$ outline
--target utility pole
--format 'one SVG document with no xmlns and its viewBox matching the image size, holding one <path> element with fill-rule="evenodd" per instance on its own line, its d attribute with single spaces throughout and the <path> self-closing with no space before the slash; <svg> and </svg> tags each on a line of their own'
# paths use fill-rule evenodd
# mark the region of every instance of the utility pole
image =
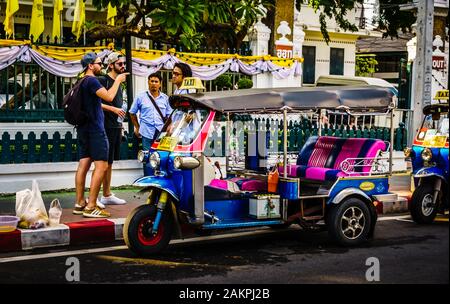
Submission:
<svg viewBox="0 0 450 304">
<path fill-rule="evenodd" d="M 408 133 L 409 137 L 408 142 L 411 142 L 419 129 L 423 118 L 423 113 L 422 111 L 425 106 L 431 104 L 432 75 L 433 31 L 434 5 L 434 0 L 418 0 L 417 9 L 417 29 L 416 27 L 417 38 L 416 57 L 413 66 L 413 99 L 412 108 L 413 112 L 412 127 Z"/>
</svg>

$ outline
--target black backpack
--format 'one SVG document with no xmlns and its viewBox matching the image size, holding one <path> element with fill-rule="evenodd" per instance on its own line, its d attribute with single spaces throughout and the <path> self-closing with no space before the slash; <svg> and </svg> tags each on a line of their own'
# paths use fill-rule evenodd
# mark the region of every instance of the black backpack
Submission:
<svg viewBox="0 0 450 304">
<path fill-rule="evenodd" d="M 88 121 L 88 117 L 87 113 L 83 110 L 82 103 L 83 98 L 82 98 L 81 86 L 85 79 L 89 77 L 83 77 L 82 79 L 78 80 L 75 84 L 64 97 L 63 100 L 64 117 L 66 121 L 70 124 L 75 126 L 79 126 L 84 124 Z"/>
</svg>

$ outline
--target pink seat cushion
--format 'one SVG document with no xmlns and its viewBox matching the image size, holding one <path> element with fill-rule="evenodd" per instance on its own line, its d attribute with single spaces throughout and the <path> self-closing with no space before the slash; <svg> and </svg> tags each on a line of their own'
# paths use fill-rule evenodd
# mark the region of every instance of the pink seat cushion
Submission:
<svg viewBox="0 0 450 304">
<path fill-rule="evenodd" d="M 214 179 L 210 182 L 209 186 L 215 187 L 218 188 L 225 190 L 228 190 L 227 182 L 226 180 Z"/>
<path fill-rule="evenodd" d="M 268 187 L 267 182 L 265 181 L 254 179 L 248 179 L 239 177 L 235 177 L 235 178 L 228 179 L 228 181 L 230 181 L 236 183 L 241 191 L 267 191 Z M 210 183 L 209 186 L 211 186 L 219 188 L 224 190 L 228 190 L 227 181 L 227 180 L 213 179 Z"/>
<path fill-rule="evenodd" d="M 322 136 L 324 137 L 319 137 L 314 147 L 314 149 L 308 161 L 308 167 L 325 167 L 325 164 L 332 150 L 337 139 L 336 137 Z"/>
<path fill-rule="evenodd" d="M 380 150 L 384 151 L 386 148 L 386 143 L 378 139 L 356 138 L 347 138 L 347 139 L 325 136 L 317 138 L 315 144 L 311 137 L 306 148 L 304 147 L 300 153 L 299 158 L 303 164 L 291 165 L 287 165 L 287 175 L 291 177 L 298 177 L 322 181 L 327 180 L 331 180 L 349 175 L 341 170 L 341 163 L 349 158 L 373 158 L 377 157 Z M 370 161 L 368 166 L 360 167 L 356 167 L 351 175 L 360 175 L 371 171 Z M 354 159 L 346 162 L 348 162 L 351 168 L 355 163 Z M 280 174 L 284 174 L 283 165 L 278 168 Z"/>
</svg>

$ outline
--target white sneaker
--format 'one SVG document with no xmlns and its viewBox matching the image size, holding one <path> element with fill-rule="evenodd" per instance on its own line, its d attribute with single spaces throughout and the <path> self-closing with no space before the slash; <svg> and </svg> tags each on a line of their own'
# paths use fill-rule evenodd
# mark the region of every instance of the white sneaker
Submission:
<svg viewBox="0 0 450 304">
<path fill-rule="evenodd" d="M 101 201 L 102 204 L 107 205 L 119 205 L 126 204 L 126 201 L 117 197 L 113 194 L 109 195 L 111 196 L 106 197 L 102 196 Z"/>
<path fill-rule="evenodd" d="M 107 207 L 102 203 L 101 202 L 97 197 L 96 205 L 101 209 L 105 209 Z"/>
</svg>

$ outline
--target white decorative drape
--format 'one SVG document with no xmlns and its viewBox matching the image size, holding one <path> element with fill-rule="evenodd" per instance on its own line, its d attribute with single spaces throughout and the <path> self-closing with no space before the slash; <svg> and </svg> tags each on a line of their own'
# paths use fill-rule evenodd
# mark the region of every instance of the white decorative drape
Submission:
<svg viewBox="0 0 450 304">
<path fill-rule="evenodd" d="M 302 67 L 300 62 L 295 60 L 291 66 L 286 67 L 282 67 L 269 60 L 261 59 L 250 64 L 245 63 L 238 58 L 230 58 L 218 63 L 207 66 L 190 65 L 193 72 L 193 76 L 198 77 L 203 80 L 212 80 L 229 71 L 234 72 L 239 72 L 250 76 L 268 72 L 272 73 L 275 78 L 280 79 L 284 79 L 290 76 L 300 76 L 302 73 Z M 3 69 L 17 61 L 28 62 L 34 61 L 45 70 L 54 75 L 64 77 L 75 77 L 82 69 L 81 65 L 79 60 L 71 61 L 63 61 L 47 56 L 28 45 L 16 46 L 0 47 L 0 70 Z M 132 69 L 134 75 L 145 77 L 161 69 L 173 69 L 174 64 L 178 62 L 184 62 L 173 54 L 169 53 L 152 60 L 148 60 L 137 58 L 132 58 Z M 106 49 L 97 54 L 102 59 L 113 51 Z"/>
</svg>

